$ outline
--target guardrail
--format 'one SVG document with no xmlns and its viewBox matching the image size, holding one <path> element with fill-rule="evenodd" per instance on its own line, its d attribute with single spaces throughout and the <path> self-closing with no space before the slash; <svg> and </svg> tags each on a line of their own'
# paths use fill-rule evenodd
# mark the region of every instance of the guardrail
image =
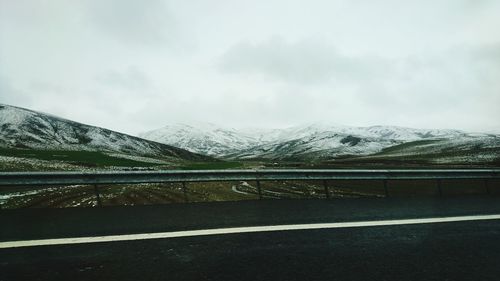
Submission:
<svg viewBox="0 0 500 281">
<path fill-rule="evenodd" d="M 388 196 L 387 180 L 436 180 L 439 195 L 442 195 L 441 180 L 450 179 L 470 179 L 483 180 L 487 191 L 489 193 L 488 180 L 495 179 L 500 179 L 500 169 L 486 169 L 466 170 L 462 169 L 444 170 L 325 170 L 315 169 L 311 170 L 302 170 L 181 170 L 159 171 L 127 171 L 105 172 L 0 172 L 0 186 L 21 186 L 27 188 L 43 185 L 72 185 L 76 184 L 93 185 L 98 204 L 101 205 L 98 185 L 107 184 L 167 183 L 180 182 L 186 195 L 186 182 L 232 181 L 256 181 L 259 200 L 263 197 L 259 181 L 290 180 L 323 180 L 325 196 L 329 198 L 327 180 L 382 180 L 384 184 L 385 195 Z"/>
</svg>

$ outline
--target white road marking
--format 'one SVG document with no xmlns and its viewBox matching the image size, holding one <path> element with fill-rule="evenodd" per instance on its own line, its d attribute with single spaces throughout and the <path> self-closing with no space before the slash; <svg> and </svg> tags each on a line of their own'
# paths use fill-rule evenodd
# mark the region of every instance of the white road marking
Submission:
<svg viewBox="0 0 500 281">
<path fill-rule="evenodd" d="M 78 244 L 107 242 L 126 241 L 156 239 L 185 237 L 213 235 L 264 232 L 283 231 L 325 229 L 345 228 L 400 225 L 423 224 L 470 221 L 491 220 L 495 220 L 500 219 L 500 214 L 494 214 L 490 215 L 482 215 L 464 216 L 444 217 L 392 220 L 370 221 L 346 222 L 325 223 L 305 224 L 279 225 L 259 226 L 209 229 L 167 232 L 134 234 L 115 235 L 88 237 L 80 237 L 16 241 L 0 242 L 0 249 L 40 246 Z"/>
</svg>

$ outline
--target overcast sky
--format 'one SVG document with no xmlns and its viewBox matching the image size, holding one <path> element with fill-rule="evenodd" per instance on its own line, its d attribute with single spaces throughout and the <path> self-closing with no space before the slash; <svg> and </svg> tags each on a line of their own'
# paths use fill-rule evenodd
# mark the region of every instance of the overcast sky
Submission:
<svg viewBox="0 0 500 281">
<path fill-rule="evenodd" d="M 77 121 L 134 134 L 175 122 L 205 121 L 236 127 L 283 127 L 318 121 L 357 126 L 392 125 L 426 128 L 453 128 L 473 131 L 500 130 L 500 0 L 448 0 L 380 1 L 364 0 L 328 1 L 256 0 L 252 1 L 218 0 L 181 0 L 175 1 L 143 0 L 0 0 L 0 102 L 47 112 Z"/>
</svg>

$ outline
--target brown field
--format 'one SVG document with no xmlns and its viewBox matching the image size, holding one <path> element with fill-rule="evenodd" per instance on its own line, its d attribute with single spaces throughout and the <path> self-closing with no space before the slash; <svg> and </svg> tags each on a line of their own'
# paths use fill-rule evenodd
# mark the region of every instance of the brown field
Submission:
<svg viewBox="0 0 500 281">
<path fill-rule="evenodd" d="M 255 182 L 201 182 L 197 183 L 187 183 L 184 190 L 182 183 L 117 185 L 102 185 L 98 187 L 99 194 L 102 206 L 129 205 L 159 204 L 189 202 L 198 202 L 255 200 L 259 198 Z M 82 185 L 44 187 L 27 189 L 22 187 L 0 187 L 0 205 L 2 209 L 21 208 L 53 208 L 76 207 L 91 207 L 99 205 L 95 193 L 94 186 Z M 489 180 L 486 185 L 485 180 L 442 180 L 440 193 L 437 181 L 423 180 L 416 181 L 400 180 L 387 181 L 388 197 L 428 196 L 451 196 L 488 194 L 493 195 L 500 195 L 500 180 Z M 294 199 L 309 198 L 326 199 L 323 181 L 261 181 L 261 187 L 263 199 Z M 326 181 L 330 198 L 386 197 L 383 181 L 352 180 Z"/>
</svg>

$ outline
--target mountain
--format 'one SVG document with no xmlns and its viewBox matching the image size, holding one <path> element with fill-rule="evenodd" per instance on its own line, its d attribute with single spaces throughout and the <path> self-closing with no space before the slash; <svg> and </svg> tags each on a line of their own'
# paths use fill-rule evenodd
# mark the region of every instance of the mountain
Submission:
<svg viewBox="0 0 500 281">
<path fill-rule="evenodd" d="M 141 156 L 174 160 L 186 160 L 193 161 L 210 160 L 211 158 L 168 145 L 93 126 L 83 124 L 43 113 L 4 104 L 0 104 L 0 147 L 9 148 L 44 150 L 92 151 L 112 153 L 126 157 Z"/>
<path fill-rule="evenodd" d="M 241 160 L 245 159 L 288 160 L 308 161 L 374 155 L 385 152 L 390 148 L 396 148 L 408 143 L 417 143 L 421 141 L 431 141 L 436 145 L 431 149 L 426 146 L 413 146 L 412 151 L 405 151 L 414 155 L 440 153 L 448 150 L 467 151 L 473 154 L 472 149 L 485 146 L 490 153 L 490 158 L 500 158 L 500 139 L 498 135 L 490 134 L 472 134 L 457 130 L 425 129 L 417 129 L 393 126 L 354 127 L 321 123 L 316 123 L 282 129 L 239 129 L 225 128 L 211 124 L 199 124 L 194 125 L 190 124 L 175 124 L 141 134 L 144 138 L 184 148 L 194 152 L 214 156 L 221 158 Z"/>
<path fill-rule="evenodd" d="M 257 139 L 249 134 L 244 133 L 230 128 L 225 128 L 209 123 L 199 123 L 181 124 L 171 124 L 159 129 L 139 134 L 140 137 L 146 139 L 178 147 L 193 152 L 213 156 L 219 156 L 231 153 L 235 153 L 239 151 L 258 144 Z"/>
<path fill-rule="evenodd" d="M 438 139 L 430 140 L 424 140 L 409 142 L 384 149 L 378 153 L 368 157 L 372 159 L 380 158 L 389 159 L 398 159 L 425 160 L 430 159 L 430 161 L 438 164 L 451 163 L 496 163 L 500 162 L 500 136 L 496 135 L 470 134 L 459 138 Z"/>
<path fill-rule="evenodd" d="M 313 160 L 358 155 L 369 155 L 379 152 L 385 148 L 415 140 L 458 137 L 466 134 L 462 132 L 454 130 L 423 130 L 391 126 L 352 127 L 335 125 L 321 124 L 309 124 L 309 125 L 293 127 L 280 130 L 280 133 L 274 133 L 278 137 L 263 144 L 252 147 L 234 154 L 225 155 L 226 157 L 240 159 L 257 158 L 281 160 Z"/>
</svg>

